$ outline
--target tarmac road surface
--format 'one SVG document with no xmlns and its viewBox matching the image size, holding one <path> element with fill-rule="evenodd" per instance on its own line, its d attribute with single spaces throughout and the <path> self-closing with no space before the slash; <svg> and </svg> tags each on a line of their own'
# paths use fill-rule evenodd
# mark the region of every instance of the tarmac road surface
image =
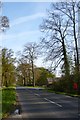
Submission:
<svg viewBox="0 0 80 120">
<path fill-rule="evenodd" d="M 65 95 L 58 94 L 52 93 L 47 92 L 41 89 L 32 88 L 18 87 L 17 86 L 16 90 L 20 104 L 21 104 L 22 112 L 21 114 L 23 119 L 26 118 L 35 118 L 33 119 L 38 118 L 68 118 L 72 119 L 71 118 L 75 120 L 79 118 L 79 98 L 75 97 L 72 97 Z"/>
</svg>

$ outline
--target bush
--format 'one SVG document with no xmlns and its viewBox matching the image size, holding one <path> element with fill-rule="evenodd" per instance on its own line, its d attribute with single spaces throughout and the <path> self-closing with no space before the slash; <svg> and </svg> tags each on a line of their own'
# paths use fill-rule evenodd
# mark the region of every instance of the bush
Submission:
<svg viewBox="0 0 80 120">
<path fill-rule="evenodd" d="M 73 81 L 71 79 L 67 80 L 63 77 L 58 81 L 54 81 L 52 85 L 48 86 L 49 88 L 55 91 L 60 92 L 72 93 L 76 93 L 75 92 L 73 88 Z"/>
</svg>

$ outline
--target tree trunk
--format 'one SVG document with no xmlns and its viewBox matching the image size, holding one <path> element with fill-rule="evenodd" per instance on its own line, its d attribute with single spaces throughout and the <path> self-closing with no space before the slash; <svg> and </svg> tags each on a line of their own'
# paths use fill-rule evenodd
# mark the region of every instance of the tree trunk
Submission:
<svg viewBox="0 0 80 120">
<path fill-rule="evenodd" d="M 5 86 L 8 87 L 7 77 L 5 73 Z"/>
<path fill-rule="evenodd" d="M 75 9 L 73 4 L 73 30 L 75 43 L 76 56 L 76 65 L 77 73 L 79 73 L 79 59 L 78 46 L 76 34 L 76 26 L 75 13 Z"/>
<path fill-rule="evenodd" d="M 34 70 L 33 59 L 32 62 L 32 73 L 33 77 L 32 75 L 33 79 L 33 87 L 35 87 L 35 83 L 34 74 Z"/>
<path fill-rule="evenodd" d="M 25 76 L 24 79 L 23 77 L 24 81 L 23 85 L 26 86 Z"/>
<path fill-rule="evenodd" d="M 29 85 L 31 85 L 31 80 L 30 73 L 30 69 L 28 69 L 28 73 L 29 81 Z"/>
<path fill-rule="evenodd" d="M 65 74 L 66 77 L 69 77 L 70 73 L 68 60 L 66 50 L 64 41 L 64 39 L 62 43 L 63 49 L 64 62 Z"/>
</svg>

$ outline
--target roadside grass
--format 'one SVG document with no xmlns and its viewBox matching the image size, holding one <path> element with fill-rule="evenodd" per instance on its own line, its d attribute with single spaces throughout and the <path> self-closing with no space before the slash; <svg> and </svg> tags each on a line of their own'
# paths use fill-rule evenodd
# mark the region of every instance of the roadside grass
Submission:
<svg viewBox="0 0 80 120">
<path fill-rule="evenodd" d="M 24 87 L 31 88 L 38 88 L 38 89 L 42 88 L 43 90 L 44 91 L 45 91 L 58 94 L 66 95 L 74 97 L 80 97 L 80 95 L 79 95 L 75 93 L 69 93 L 56 91 L 46 87 L 47 86 L 34 86 L 36 87 L 30 86 L 26 86 Z"/>
<path fill-rule="evenodd" d="M 2 119 L 2 89 L 0 87 L 0 119 Z"/>
<path fill-rule="evenodd" d="M 40 88 L 44 89 L 46 87 L 42 86 L 34 86 L 36 87 L 30 86 L 26 86 L 24 87 L 31 88 Z"/>
<path fill-rule="evenodd" d="M 48 88 L 43 89 L 48 92 L 50 92 L 58 94 L 67 95 L 73 97 L 80 97 L 80 95 L 73 93 L 69 93 L 56 91 L 53 90 Z"/>
<path fill-rule="evenodd" d="M 5 118 L 9 115 L 11 111 L 13 111 L 14 108 L 16 103 L 16 92 L 15 88 L 11 87 L 7 88 L 3 88 L 2 91 L 2 117 Z"/>
</svg>

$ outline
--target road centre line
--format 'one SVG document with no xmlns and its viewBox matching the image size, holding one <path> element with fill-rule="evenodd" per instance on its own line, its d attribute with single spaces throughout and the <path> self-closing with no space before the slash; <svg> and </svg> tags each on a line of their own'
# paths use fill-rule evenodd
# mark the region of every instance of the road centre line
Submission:
<svg viewBox="0 0 80 120">
<path fill-rule="evenodd" d="M 71 98 L 73 97 L 67 95 L 64 97 Z"/>
<path fill-rule="evenodd" d="M 47 101 L 60 107 L 61 107 L 63 106 L 59 104 L 48 99 L 46 98 L 42 98 L 45 99 Z M 35 93 L 36 96 L 40 96 L 40 95 Z"/>
<path fill-rule="evenodd" d="M 41 96 L 39 94 L 35 94 L 37 96 Z"/>
<path fill-rule="evenodd" d="M 61 107 L 63 106 L 59 104 L 50 100 L 46 98 L 43 98 L 47 101 L 60 107 Z"/>
</svg>

